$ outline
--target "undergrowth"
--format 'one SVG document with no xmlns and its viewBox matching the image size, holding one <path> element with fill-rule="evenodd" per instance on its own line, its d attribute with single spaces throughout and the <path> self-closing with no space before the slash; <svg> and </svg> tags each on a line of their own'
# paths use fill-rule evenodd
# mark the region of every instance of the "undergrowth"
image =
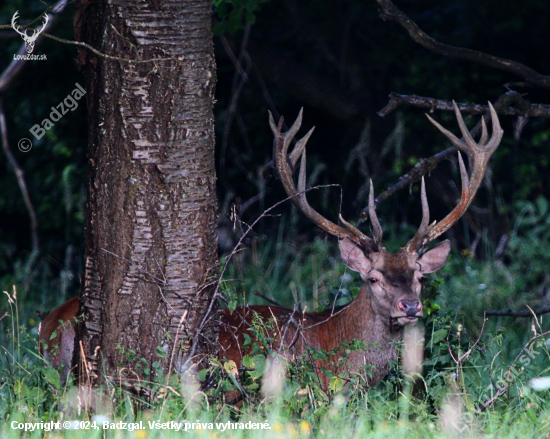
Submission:
<svg viewBox="0 0 550 439">
<path fill-rule="evenodd" d="M 484 310 L 518 308 L 522 302 L 544 307 L 546 300 L 546 250 L 550 244 L 548 203 L 540 201 L 519 206 L 522 212 L 504 250 L 492 260 L 480 262 L 466 251 L 455 252 L 445 268 L 431 277 L 424 289 L 424 357 L 422 374 L 407 375 L 399 363 L 393 364 L 389 376 L 374 389 L 366 390 L 361 376 L 335 376 L 326 371 L 330 381 L 328 388 L 322 386 L 312 365 L 317 359 L 346 361 L 346 353 L 361 347 L 353 343 L 340 347 L 338 353 L 309 350 L 296 362 L 288 363 L 273 346 L 267 330 L 273 322 L 257 320 L 246 341 L 251 349 L 240 370 L 231 362 L 211 358 L 207 368 L 196 374 L 164 376 L 159 364 L 143 362 L 143 372 L 151 371 L 154 379 L 142 382 L 141 392 L 131 392 L 119 385 L 107 381 L 92 395 L 84 395 L 72 384 L 62 385 L 57 372 L 37 354 L 35 328 L 20 323 L 16 290 L 7 291 L 4 297 L 8 315 L 1 322 L 7 335 L 1 347 L 0 366 L 0 437 L 127 437 L 144 438 L 193 436 L 210 438 L 225 437 L 297 438 L 302 437 L 389 437 L 397 435 L 427 438 L 446 436 L 541 437 L 550 435 L 550 394 L 544 377 L 550 375 L 547 324 L 544 318 L 484 317 Z M 282 239 L 260 245 L 249 243 L 249 251 L 238 254 L 229 267 L 223 288 L 231 308 L 243 303 L 265 303 L 265 297 L 289 307 L 299 301 L 301 309 L 316 310 L 346 303 L 359 293 L 360 283 L 357 275 L 347 273 L 336 255 L 334 243 L 316 239 L 312 244 L 292 245 Z M 88 430 L 68 429 L 51 432 L 24 433 L 11 427 L 13 423 L 60 421 L 78 421 L 94 423 L 101 428 Z M 185 432 L 149 427 L 156 421 L 182 423 Z M 137 423 L 131 430 L 102 430 L 103 421 L 110 425 L 118 422 Z M 246 423 L 266 426 L 270 429 L 246 430 Z"/>
</svg>

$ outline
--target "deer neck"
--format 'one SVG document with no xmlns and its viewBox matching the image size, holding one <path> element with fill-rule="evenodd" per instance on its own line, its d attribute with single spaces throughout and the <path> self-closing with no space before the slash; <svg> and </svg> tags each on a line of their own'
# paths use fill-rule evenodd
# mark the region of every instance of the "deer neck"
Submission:
<svg viewBox="0 0 550 439">
<path fill-rule="evenodd" d="M 342 312 L 341 317 L 347 324 L 347 334 L 341 334 L 344 341 L 360 340 L 365 348 L 351 352 L 348 356 L 346 368 L 351 371 L 358 372 L 364 376 L 367 386 L 372 387 L 382 380 L 388 371 L 390 362 L 398 359 L 398 353 L 396 344 L 391 342 L 401 341 L 403 334 L 403 327 L 398 325 L 392 325 L 389 318 L 374 314 L 370 292 L 364 287 L 360 292 L 357 298 Z"/>
<path fill-rule="evenodd" d="M 396 324 L 392 324 L 390 318 L 376 314 L 373 308 L 371 294 L 365 285 L 359 293 L 357 298 L 349 304 L 339 317 L 348 325 L 349 331 L 345 336 L 347 340 L 352 340 L 357 339 L 362 341 L 368 349 L 374 344 L 380 347 L 386 347 L 389 343 L 397 341 L 401 339 L 403 334 L 403 327 Z"/>
</svg>

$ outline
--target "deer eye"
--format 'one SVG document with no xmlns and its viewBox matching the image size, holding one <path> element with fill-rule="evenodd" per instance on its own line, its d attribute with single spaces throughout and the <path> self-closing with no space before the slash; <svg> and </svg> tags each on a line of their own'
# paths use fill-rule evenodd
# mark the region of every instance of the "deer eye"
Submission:
<svg viewBox="0 0 550 439">
<path fill-rule="evenodd" d="M 373 277 L 372 277 L 371 277 L 368 279 L 370 283 L 374 284 L 375 283 L 379 281 L 375 278 Z"/>
</svg>

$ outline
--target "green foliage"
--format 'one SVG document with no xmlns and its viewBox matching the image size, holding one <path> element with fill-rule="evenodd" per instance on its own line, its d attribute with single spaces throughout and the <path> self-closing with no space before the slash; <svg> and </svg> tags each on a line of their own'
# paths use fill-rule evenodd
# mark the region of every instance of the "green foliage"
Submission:
<svg viewBox="0 0 550 439">
<path fill-rule="evenodd" d="M 0 398 L 2 402 L 0 406 L 0 420 L 15 419 L 23 422 L 27 419 L 33 419 L 37 422 L 55 419 L 62 403 L 60 394 L 64 389 L 61 384 L 59 371 L 44 361 L 38 353 L 36 335 L 28 332 L 25 325 L 19 325 L 19 319 L 17 295 L 14 288 L 13 294 L 5 293 L 7 295 L 10 311 L 11 326 L 6 332 L 7 343 L 0 346 Z"/>
<path fill-rule="evenodd" d="M 546 298 L 550 287 L 550 279 L 547 268 L 550 263 L 550 255 L 548 251 L 550 244 L 550 215 L 548 199 L 541 196 L 533 202 L 525 201 L 517 202 L 516 207 L 518 214 L 514 227 L 510 234 L 509 242 L 504 253 L 508 268 L 512 272 L 517 273 L 516 288 L 525 295 L 524 300 L 537 296 L 539 303 Z"/>
<path fill-rule="evenodd" d="M 344 344 L 330 353 L 311 349 L 293 362 L 286 362 L 284 352 L 279 352 L 272 336 L 275 321 L 256 318 L 245 339 L 245 348 L 250 349 L 239 371 L 232 362 L 210 358 L 207 366 L 191 378 L 174 374 L 164 376 L 159 362 L 149 363 L 147 359 L 137 359 L 132 352 L 121 352 L 121 357 L 152 378 L 136 384 L 140 390 L 137 394 L 107 380 L 106 387 L 97 393 L 109 395 L 111 410 L 96 408 L 96 414 L 84 411 L 79 416 L 73 401 L 75 388 L 60 386 L 58 372 L 39 359 L 34 338 L 18 328 L 16 301 L 10 302 L 13 327 L 10 331 L 11 345 L 3 349 L 10 361 L 1 363 L 1 397 L 6 403 L 0 406 L 0 419 L 33 422 L 73 418 L 94 421 L 96 415 L 102 415 L 113 421 L 144 422 L 146 437 L 159 437 L 160 431 L 149 430 L 147 422 L 151 420 L 203 422 L 267 422 L 272 430 L 261 432 L 262 436 L 289 438 L 338 436 L 363 437 L 370 435 L 385 437 L 397 434 L 404 434 L 427 438 L 440 437 L 449 401 L 458 394 L 463 408 L 457 429 L 502 437 L 521 437 L 527 426 L 537 437 L 549 432 L 550 393 L 529 388 L 529 379 L 549 374 L 550 356 L 544 336 L 530 343 L 516 361 L 502 354 L 507 346 L 516 356 L 523 347 L 511 329 L 488 321 L 483 333 L 469 331 L 449 308 L 432 306 L 440 299 L 438 291 L 447 284 L 452 272 L 459 265 L 454 262 L 441 278 L 433 278 L 425 286 L 425 295 L 432 299 L 431 311 L 425 322 L 426 330 L 424 371 L 414 385 L 397 362 L 388 376 L 377 388 L 366 390 L 361 376 L 335 375 L 329 367 L 321 366 L 328 379 L 328 387 L 322 386 L 314 364 L 345 364 L 348 353 L 365 347 L 356 341 Z M 270 398 L 264 396 L 265 382 L 274 382 L 272 365 L 277 360 L 287 372 L 282 374 Z M 499 398 L 490 410 L 479 412 L 479 408 L 502 389 L 507 389 L 506 396 Z M 235 430 L 230 437 L 255 437 L 257 433 Z M 2 437 L 15 437 L 18 432 L 9 429 L 0 431 Z M 314 260 L 306 249 L 302 249 L 304 258 L 294 263 Z M 239 393 L 244 395 L 240 408 L 233 405 Z M 177 437 L 175 432 L 164 431 L 162 437 Z M 143 437 L 119 431 L 121 437 Z M 66 437 L 79 437 L 77 432 L 66 432 Z M 457 295 L 466 296 L 464 289 L 455 291 Z M 229 433 L 217 431 L 221 438 Z"/>
<path fill-rule="evenodd" d="M 213 29 L 214 35 L 219 35 L 225 32 L 233 33 L 244 28 L 246 23 L 251 25 L 256 22 L 256 15 L 259 10 L 262 3 L 265 3 L 269 0 L 214 0 L 214 10 L 220 21 L 216 23 Z"/>
<path fill-rule="evenodd" d="M 250 241 L 243 251 L 232 257 L 226 273 L 226 279 L 232 280 L 224 283 L 226 297 L 233 307 L 238 297 L 242 303 L 255 304 L 264 303 L 257 293 L 269 298 L 282 305 L 292 308 L 293 304 L 299 301 L 304 309 L 311 311 L 321 311 L 329 307 L 342 305 L 348 303 L 351 297 L 357 294 L 361 284 L 357 277 L 351 275 L 349 270 L 345 270 L 344 265 L 335 253 L 338 249 L 331 243 L 317 238 L 312 244 L 293 243 L 291 237 L 279 233 L 277 241 L 273 240 L 261 243 L 254 238 Z M 281 231 L 289 227 L 283 222 L 280 227 Z"/>
</svg>

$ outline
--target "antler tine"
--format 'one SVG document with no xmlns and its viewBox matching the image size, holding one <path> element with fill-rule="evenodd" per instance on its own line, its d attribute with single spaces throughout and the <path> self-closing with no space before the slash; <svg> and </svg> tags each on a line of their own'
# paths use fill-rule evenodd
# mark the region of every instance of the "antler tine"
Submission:
<svg viewBox="0 0 550 439">
<path fill-rule="evenodd" d="M 488 104 L 492 122 L 492 136 L 487 142 L 487 129 L 484 122 L 482 122 L 482 133 L 479 144 L 473 140 L 455 103 L 453 102 L 458 123 L 462 133 L 464 140 L 459 139 L 428 116 L 430 120 L 459 150 L 467 153 L 470 160 L 470 176 L 466 170 L 462 156 L 458 152 L 458 158 L 462 184 L 462 191 L 460 200 L 457 206 L 442 220 L 429 226 L 425 235 L 417 244 L 419 249 L 442 234 L 455 224 L 463 215 L 470 205 L 483 180 L 489 159 L 500 144 L 503 134 L 498 117 L 491 103 Z"/>
<path fill-rule="evenodd" d="M 342 221 L 347 228 L 337 225 L 325 218 L 309 205 L 306 196 L 306 143 L 313 131 L 313 128 L 301 139 L 297 143 L 291 154 L 287 154 L 288 147 L 301 124 L 302 116 L 301 110 L 299 116 L 288 132 L 282 133 L 282 122 L 277 127 L 270 112 L 269 122 L 274 135 L 274 150 L 273 154 L 276 171 L 287 194 L 299 210 L 312 222 L 328 233 L 342 239 L 347 237 L 366 250 L 372 251 L 378 247 L 372 240 L 349 223 Z M 301 156 L 301 160 L 298 181 L 298 188 L 294 185 L 293 174 L 293 167 Z"/>
<path fill-rule="evenodd" d="M 272 130 L 274 136 L 283 136 L 284 141 L 283 145 L 284 149 L 284 154 L 286 154 L 289 146 L 292 140 L 300 128 L 301 127 L 303 112 L 303 107 L 299 113 L 295 121 L 289 130 L 283 135 L 281 131 L 282 127 L 283 117 L 280 118 L 279 126 L 275 125 L 274 119 L 271 112 L 268 110 L 269 116 L 269 123 Z"/>
<path fill-rule="evenodd" d="M 296 144 L 288 159 L 291 161 L 293 167 L 295 166 L 303 151 L 309 138 L 316 127 L 312 127 L 310 131 L 301 139 Z M 285 137 L 284 152 L 286 154 L 290 143 L 301 126 L 303 111 L 302 107 L 296 120 L 289 131 L 283 136 Z M 268 109 L 269 117 L 269 123 L 275 137 L 281 134 L 283 117 L 281 117 L 280 124 L 279 126 L 276 125 L 271 112 Z"/>
<path fill-rule="evenodd" d="M 499 121 L 498 116 L 491 103 L 488 103 L 491 116 L 493 134 L 486 146 L 486 148 L 491 150 L 491 154 L 497 149 L 499 145 L 503 135 L 503 130 L 500 125 Z"/>
<path fill-rule="evenodd" d="M 289 159 L 293 167 L 295 166 L 298 160 L 302 154 L 303 151 L 304 155 L 304 162 L 305 160 L 305 148 L 306 144 L 309 139 L 315 128 L 316 127 L 312 127 L 308 133 L 301 139 L 297 143 L 292 151 L 289 155 Z"/>
<path fill-rule="evenodd" d="M 409 251 L 417 251 L 421 246 L 422 241 L 425 237 L 428 229 L 430 217 L 429 207 L 427 199 L 425 183 L 424 177 L 422 177 L 421 182 L 421 194 L 422 216 L 422 220 L 418 230 L 414 237 L 408 242 L 405 248 Z"/>
<path fill-rule="evenodd" d="M 468 193 L 469 183 L 469 178 L 464 162 L 460 153 L 461 152 L 457 152 L 460 172 L 462 184 L 462 190 L 461 197 L 465 197 L 463 196 Z"/>
<path fill-rule="evenodd" d="M 446 136 L 451 142 L 455 146 L 460 150 L 464 152 L 469 155 L 470 153 L 465 142 L 459 139 L 452 133 L 443 127 L 436 121 L 426 114 L 426 116 L 434 126 Z"/>
<path fill-rule="evenodd" d="M 464 139 L 458 141 L 464 144 L 467 149 L 465 149 L 469 156 L 473 155 L 475 150 L 478 145 L 473 138 L 470 133 L 469 129 L 468 129 L 455 101 L 453 99 L 453 106 L 454 110 L 461 133 Z M 481 143 L 479 146 L 483 146 Z"/>
<path fill-rule="evenodd" d="M 368 207 L 369 211 L 369 216 L 373 229 L 373 236 L 376 244 L 380 246 L 382 240 L 383 232 L 382 228 L 378 219 L 375 209 L 374 197 L 374 193 L 372 179 L 370 179 L 369 203 Z"/>
<path fill-rule="evenodd" d="M 339 214 L 339 219 L 341 223 L 345 226 L 347 230 L 353 233 L 357 237 L 354 241 L 360 245 L 366 250 L 370 252 L 378 251 L 380 249 L 380 245 L 376 243 L 371 239 L 365 235 L 358 229 L 352 224 L 348 222 L 343 218 L 341 214 Z"/>
<path fill-rule="evenodd" d="M 480 145 L 486 145 L 488 137 L 488 133 L 487 128 L 484 117 L 482 117 L 481 121 L 482 133 L 479 142 Z"/>
<path fill-rule="evenodd" d="M 268 110 L 269 118 L 269 124 L 272 131 L 274 135 L 277 135 L 279 132 L 278 128 L 275 122 L 272 114 L 270 110 Z M 282 120 L 282 117 L 281 118 Z"/>
</svg>

